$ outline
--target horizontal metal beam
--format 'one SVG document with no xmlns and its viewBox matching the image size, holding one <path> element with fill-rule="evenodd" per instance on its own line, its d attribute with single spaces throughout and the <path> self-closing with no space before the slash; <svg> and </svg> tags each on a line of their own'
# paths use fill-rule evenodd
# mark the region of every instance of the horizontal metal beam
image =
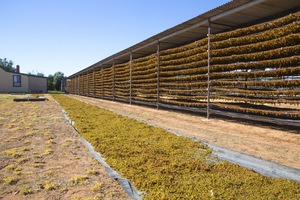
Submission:
<svg viewBox="0 0 300 200">
<path fill-rule="evenodd" d="M 215 16 L 211 17 L 211 22 L 212 22 L 219 19 L 224 17 L 233 13 L 235 13 L 250 7 L 263 2 L 266 0 L 254 0 L 252 1 L 251 1 L 245 4 L 235 8 L 229 10 L 221 13 Z"/>
<path fill-rule="evenodd" d="M 158 40 L 154 40 L 154 41 L 144 45 L 138 48 L 130 50 L 133 52 L 136 52 L 137 51 L 145 48 L 152 45 L 156 45 L 157 41 Z"/>
<path fill-rule="evenodd" d="M 161 41 L 162 41 L 167 39 L 171 37 L 173 37 L 179 34 L 193 29 L 202 25 L 207 24 L 208 24 L 208 19 L 206 19 L 204 20 L 199 22 L 195 24 L 180 30 L 168 35 L 163 37 L 158 40 Z"/>
</svg>

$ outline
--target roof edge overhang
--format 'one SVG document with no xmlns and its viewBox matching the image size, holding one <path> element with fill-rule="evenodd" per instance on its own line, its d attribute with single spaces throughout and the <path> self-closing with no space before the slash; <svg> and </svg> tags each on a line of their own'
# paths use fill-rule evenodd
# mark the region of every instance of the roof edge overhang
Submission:
<svg viewBox="0 0 300 200">
<path fill-rule="evenodd" d="M 293 10 L 300 11 L 300 0 L 294 0 L 285 1 L 279 0 L 234 0 L 218 7 L 180 24 L 155 35 L 132 46 L 110 56 L 80 71 L 75 73 L 67 78 L 71 78 L 94 70 L 97 68 L 105 67 L 104 68 L 112 66 L 114 64 L 129 62 L 131 57 L 136 58 L 146 56 L 157 52 L 157 45 L 160 44 L 160 50 L 163 50 L 180 46 L 198 40 L 207 36 L 207 29 L 210 22 L 213 34 L 226 31 L 243 26 L 261 22 L 265 20 Z M 260 12 L 256 12 L 256 10 L 260 10 Z"/>
</svg>

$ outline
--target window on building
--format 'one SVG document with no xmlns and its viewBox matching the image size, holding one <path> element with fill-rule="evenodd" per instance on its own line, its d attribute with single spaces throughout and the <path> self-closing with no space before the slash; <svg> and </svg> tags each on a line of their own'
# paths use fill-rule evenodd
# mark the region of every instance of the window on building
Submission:
<svg viewBox="0 0 300 200">
<path fill-rule="evenodd" d="M 13 75 L 13 87 L 21 87 L 21 75 Z"/>
</svg>

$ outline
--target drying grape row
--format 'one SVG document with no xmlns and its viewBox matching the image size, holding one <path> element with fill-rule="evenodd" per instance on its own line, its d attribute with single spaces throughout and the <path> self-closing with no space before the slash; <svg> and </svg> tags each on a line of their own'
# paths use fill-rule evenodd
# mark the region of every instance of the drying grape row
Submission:
<svg viewBox="0 0 300 200">
<path fill-rule="evenodd" d="M 71 93 L 90 96 L 123 99 L 127 101 L 134 100 L 143 101 L 152 103 L 169 104 L 178 106 L 202 108 L 206 107 L 206 100 L 208 96 L 211 101 L 211 107 L 215 109 L 227 110 L 245 113 L 292 118 L 300 118 L 300 112 L 286 109 L 280 114 L 276 111 L 269 110 L 266 112 L 255 105 L 282 104 L 289 104 L 297 106 L 300 100 L 300 12 L 296 12 L 274 20 L 217 34 L 211 36 L 210 51 L 211 58 L 208 60 L 208 38 L 204 38 L 182 46 L 165 50 L 142 57 L 133 59 L 127 62 L 102 69 L 98 69 L 74 76 L 67 83 L 67 90 Z M 237 106 L 236 103 L 247 105 L 246 107 Z M 210 73 L 208 73 L 208 64 L 210 64 Z"/>
<path fill-rule="evenodd" d="M 299 199 L 300 187 L 298 182 L 282 179 L 263 176 L 253 171 L 225 161 L 221 161 L 211 154 L 212 150 L 203 144 L 184 137 L 179 137 L 165 130 L 145 124 L 98 107 L 94 105 L 88 104 L 63 95 L 54 95 L 54 97 L 64 109 L 68 113 L 68 117 L 75 122 L 76 128 L 82 135 L 101 155 L 109 165 L 123 177 L 129 179 L 135 188 L 141 192 L 143 199 L 151 200 L 162 199 L 263 199 Z M 188 103 L 185 101 L 180 101 L 180 106 L 202 106 L 201 103 Z M 271 111 L 265 110 L 266 115 Z M 236 104 L 237 109 L 242 107 Z M 214 196 L 211 195 L 213 190 Z"/>
</svg>

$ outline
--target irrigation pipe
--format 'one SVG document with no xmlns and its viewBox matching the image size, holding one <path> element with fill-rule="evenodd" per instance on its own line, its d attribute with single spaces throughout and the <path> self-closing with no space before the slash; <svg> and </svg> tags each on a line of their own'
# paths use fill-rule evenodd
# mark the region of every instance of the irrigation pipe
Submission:
<svg viewBox="0 0 300 200">
<path fill-rule="evenodd" d="M 142 200 L 141 194 L 143 193 L 139 192 L 138 191 L 131 183 L 128 179 L 124 178 L 123 178 L 106 163 L 100 153 L 96 152 L 91 144 L 83 138 L 79 132 L 74 125 L 74 121 L 73 121 L 68 117 L 67 113 L 60 105 L 57 101 L 53 99 L 53 96 L 52 98 L 54 101 L 59 107 L 63 113 L 65 118 L 70 124 L 73 128 L 79 137 L 82 142 L 92 155 L 100 164 L 104 166 L 106 170 L 111 177 L 119 182 L 122 187 L 132 200 Z"/>
</svg>

